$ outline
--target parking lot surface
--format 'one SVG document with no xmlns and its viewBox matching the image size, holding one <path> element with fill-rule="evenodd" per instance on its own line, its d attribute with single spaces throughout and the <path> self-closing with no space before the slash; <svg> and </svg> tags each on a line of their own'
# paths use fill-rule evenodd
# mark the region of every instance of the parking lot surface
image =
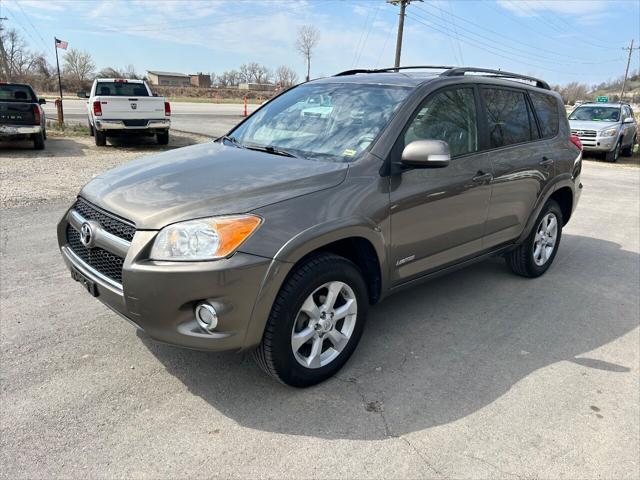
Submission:
<svg viewBox="0 0 640 480">
<path fill-rule="evenodd" d="M 638 478 L 640 439 L 639 331 L 640 243 L 640 169 L 587 162 L 583 174 L 584 192 L 574 218 L 565 230 L 555 263 L 546 275 L 533 281 L 512 275 L 500 259 L 490 260 L 392 296 L 373 309 L 359 348 L 338 377 L 308 390 L 298 390 L 279 385 L 262 374 L 247 355 L 206 353 L 179 349 L 154 342 L 109 311 L 72 281 L 56 247 L 55 225 L 83 181 L 35 202 L 23 201 L 29 182 L 2 209 L 0 293 L 1 333 L 0 478 L 95 477 L 175 478 L 179 477 L 272 478 Z M 3 183 L 16 174 L 3 169 Z M 53 172 L 57 163 L 43 159 Z"/>
</svg>

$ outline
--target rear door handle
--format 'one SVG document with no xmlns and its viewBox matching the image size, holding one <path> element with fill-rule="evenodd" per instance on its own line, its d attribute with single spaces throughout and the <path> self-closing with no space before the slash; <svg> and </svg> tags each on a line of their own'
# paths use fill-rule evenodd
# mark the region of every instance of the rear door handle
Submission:
<svg viewBox="0 0 640 480">
<path fill-rule="evenodd" d="M 488 182 L 492 180 L 494 176 L 490 173 L 484 173 L 481 171 L 479 171 L 476 176 L 473 177 L 472 180 L 477 183 Z"/>
<path fill-rule="evenodd" d="M 539 162 L 539 165 L 545 167 L 553 165 L 554 161 L 553 160 L 546 157 L 543 157 L 542 161 Z"/>
</svg>

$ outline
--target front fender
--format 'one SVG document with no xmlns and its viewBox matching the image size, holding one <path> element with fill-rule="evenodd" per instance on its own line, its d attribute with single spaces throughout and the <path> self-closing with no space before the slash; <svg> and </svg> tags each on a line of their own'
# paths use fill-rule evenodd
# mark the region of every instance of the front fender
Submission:
<svg viewBox="0 0 640 480">
<path fill-rule="evenodd" d="M 244 349 L 256 346 L 260 343 L 269 314 L 279 290 L 296 263 L 309 254 L 337 241 L 355 237 L 367 240 L 371 243 L 376 253 L 381 269 L 381 292 L 383 296 L 388 288 L 388 269 L 384 235 L 381 228 L 371 219 L 362 217 L 334 220 L 313 226 L 300 232 L 285 243 L 278 251 L 274 257 L 265 275 L 256 300 L 247 329 L 244 344 Z"/>
</svg>

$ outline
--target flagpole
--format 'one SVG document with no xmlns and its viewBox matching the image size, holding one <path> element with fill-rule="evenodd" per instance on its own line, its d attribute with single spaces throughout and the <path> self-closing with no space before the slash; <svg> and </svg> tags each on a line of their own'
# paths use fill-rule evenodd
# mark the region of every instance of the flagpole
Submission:
<svg viewBox="0 0 640 480">
<path fill-rule="evenodd" d="M 57 39 L 58 38 L 54 37 L 54 42 L 56 57 L 57 70 L 59 83 L 60 101 L 58 112 L 58 121 L 61 126 L 64 122 L 63 105 L 62 103 L 63 97 L 61 81 L 61 76 L 60 72 L 58 54 Z"/>
</svg>

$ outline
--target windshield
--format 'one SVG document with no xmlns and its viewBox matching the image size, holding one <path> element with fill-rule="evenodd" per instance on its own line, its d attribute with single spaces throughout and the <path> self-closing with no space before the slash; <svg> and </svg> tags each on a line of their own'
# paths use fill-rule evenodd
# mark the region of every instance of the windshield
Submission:
<svg viewBox="0 0 640 480">
<path fill-rule="evenodd" d="M 98 82 L 95 94 L 99 96 L 114 96 L 137 97 L 148 97 L 149 94 L 144 84 L 140 83 L 110 82 Z"/>
<path fill-rule="evenodd" d="M 306 84 L 288 91 L 267 104 L 229 134 L 238 146 L 253 147 L 267 147 L 285 151 L 299 157 L 349 162 L 354 160 L 366 150 L 391 119 L 395 111 L 411 90 L 405 87 L 365 84 Z"/>
<path fill-rule="evenodd" d="M 0 101 L 4 101 L 31 102 L 35 101 L 35 96 L 32 90 L 29 86 L 25 85 L 16 85 L 0 84 Z"/>
<path fill-rule="evenodd" d="M 573 111 L 569 117 L 569 120 L 589 121 L 618 122 L 620 117 L 620 108 L 616 107 L 607 107 L 587 106 L 585 107 L 580 107 Z"/>
</svg>

